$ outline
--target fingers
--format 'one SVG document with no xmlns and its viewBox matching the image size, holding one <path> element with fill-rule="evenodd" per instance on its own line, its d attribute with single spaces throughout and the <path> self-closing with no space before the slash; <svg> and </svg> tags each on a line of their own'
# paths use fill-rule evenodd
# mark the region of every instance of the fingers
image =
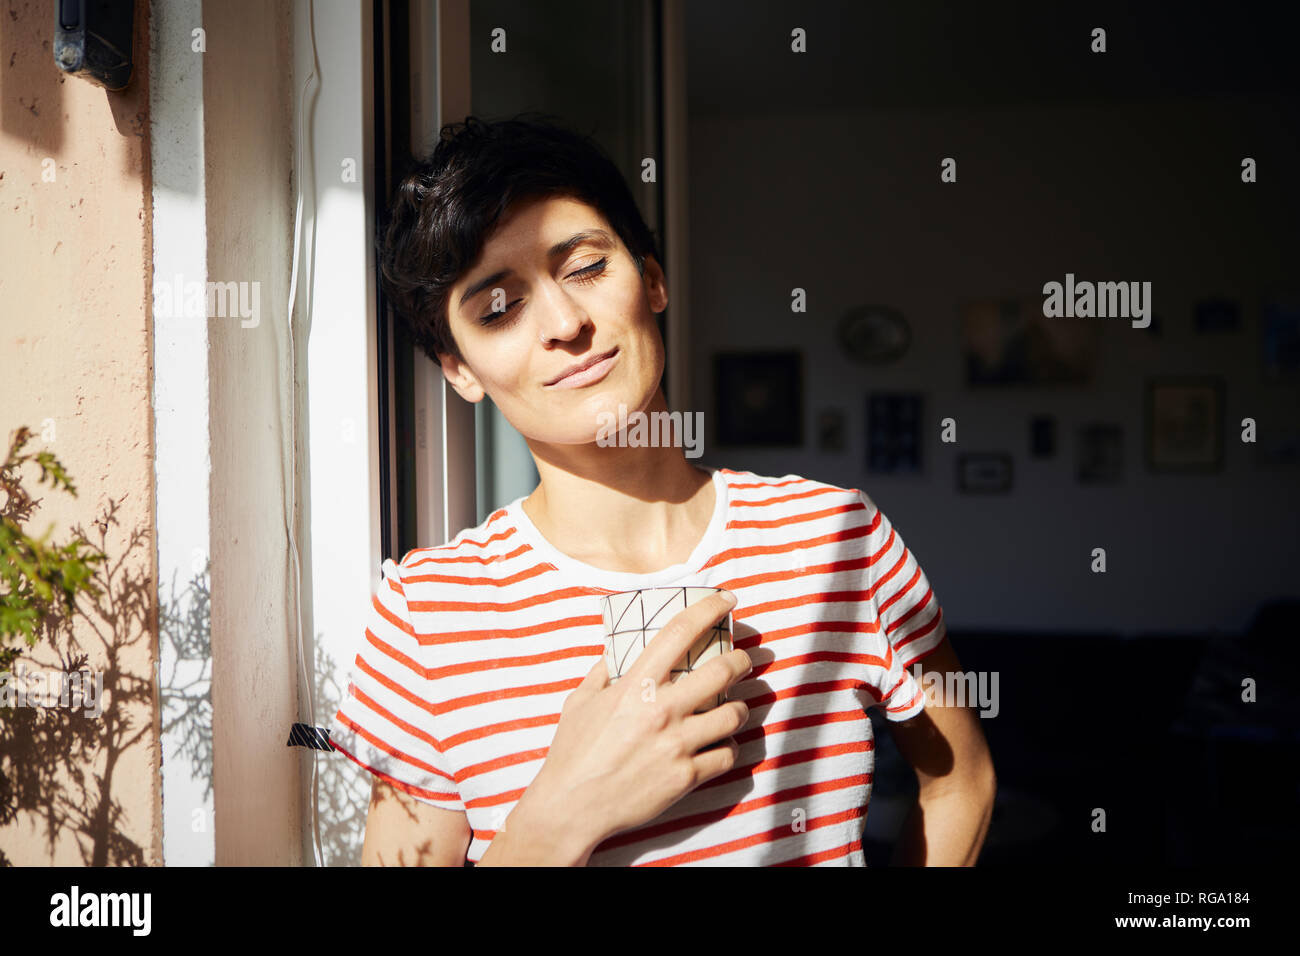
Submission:
<svg viewBox="0 0 1300 956">
<path fill-rule="evenodd" d="M 715 748 L 696 754 L 692 759 L 696 772 L 696 780 L 693 789 L 733 769 L 739 760 L 739 746 L 734 740 L 728 738 Z"/>
<path fill-rule="evenodd" d="M 688 716 L 682 720 L 681 731 L 683 744 L 693 753 L 730 738 L 745 726 L 749 718 L 749 707 L 741 700 L 732 700 L 701 714 Z"/>
<path fill-rule="evenodd" d="M 641 678 L 650 677 L 659 685 L 668 681 L 672 667 L 681 659 L 705 631 L 725 618 L 736 603 L 736 597 L 728 591 L 721 591 L 703 598 L 679 612 L 651 639 L 625 676 L 634 677 L 633 684 L 639 684 Z"/>
<path fill-rule="evenodd" d="M 746 676 L 752 669 L 752 660 L 744 649 L 734 649 L 681 676 L 669 686 L 659 688 L 659 693 L 665 704 L 680 715 L 690 714 L 702 706 L 711 706 L 708 702 Z"/>
</svg>

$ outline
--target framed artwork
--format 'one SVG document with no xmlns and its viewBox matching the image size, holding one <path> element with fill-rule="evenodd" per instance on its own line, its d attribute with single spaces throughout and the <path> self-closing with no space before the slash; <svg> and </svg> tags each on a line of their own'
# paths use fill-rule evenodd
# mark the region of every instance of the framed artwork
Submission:
<svg viewBox="0 0 1300 956">
<path fill-rule="evenodd" d="M 821 451 L 839 452 L 845 449 L 845 412 L 839 408 L 822 409 L 818 415 L 817 425 L 818 447 Z"/>
<path fill-rule="evenodd" d="M 911 330 L 905 318 L 898 310 L 876 305 L 866 305 L 853 308 L 841 318 L 837 331 L 840 345 L 848 356 L 858 361 L 874 364 L 894 361 L 905 353 L 911 341 Z"/>
<path fill-rule="evenodd" d="M 1148 380 L 1146 394 L 1146 441 L 1148 470 L 1155 472 L 1213 472 L 1221 470 L 1223 458 L 1224 388 L 1222 377 L 1167 377 Z"/>
<path fill-rule="evenodd" d="M 919 472 L 921 468 L 921 433 L 922 393 L 896 393 L 876 392 L 867 397 L 867 467 L 868 471 L 894 474 Z"/>
<path fill-rule="evenodd" d="M 1050 458 L 1055 455 L 1056 445 L 1056 424 L 1055 419 L 1049 416 L 1039 416 L 1032 419 L 1030 423 L 1030 448 L 1033 458 Z"/>
<path fill-rule="evenodd" d="M 1300 380 L 1300 301 L 1285 302 L 1269 302 L 1264 305 L 1261 318 L 1261 336 L 1263 376 L 1266 381 L 1291 381 Z"/>
<path fill-rule="evenodd" d="M 969 301 L 959 305 L 966 382 L 967 386 L 1085 384 L 1092 380 L 1096 358 L 1099 321 L 1093 318 L 1044 317 L 1042 299 L 1001 299 Z"/>
<path fill-rule="evenodd" d="M 797 350 L 747 353 L 715 353 L 715 404 L 718 419 L 717 440 L 720 445 L 803 446 L 802 355 Z"/>
<path fill-rule="evenodd" d="M 959 455 L 957 459 L 958 489 L 965 493 L 1006 493 L 1012 488 L 1012 457 L 1006 453 L 965 453 Z"/>
<path fill-rule="evenodd" d="M 1081 483 L 1114 483 L 1120 480 L 1122 473 L 1123 432 L 1120 425 L 1095 423 L 1082 426 L 1079 430 L 1077 478 Z"/>
</svg>

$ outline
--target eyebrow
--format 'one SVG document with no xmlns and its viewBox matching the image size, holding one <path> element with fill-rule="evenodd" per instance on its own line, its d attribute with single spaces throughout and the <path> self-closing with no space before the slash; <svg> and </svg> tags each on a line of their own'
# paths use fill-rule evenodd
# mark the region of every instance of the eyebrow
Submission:
<svg viewBox="0 0 1300 956">
<path fill-rule="evenodd" d="M 605 230 L 596 229 L 577 233 L 564 240 L 553 245 L 547 251 L 547 258 L 554 258 L 568 252 L 576 246 L 585 242 L 589 242 L 601 249 L 609 250 L 615 248 L 614 240 Z M 513 270 L 507 269 L 495 272 L 469 287 L 460 298 L 458 306 L 464 306 L 467 301 L 486 289 L 494 285 L 502 279 L 513 274 Z"/>
</svg>

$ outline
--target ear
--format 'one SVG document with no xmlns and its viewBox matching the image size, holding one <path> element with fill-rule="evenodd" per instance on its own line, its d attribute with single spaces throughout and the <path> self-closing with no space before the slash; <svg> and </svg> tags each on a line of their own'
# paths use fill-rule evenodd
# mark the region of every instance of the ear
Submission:
<svg viewBox="0 0 1300 956">
<path fill-rule="evenodd" d="M 457 393 L 468 402 L 476 403 L 482 400 L 485 395 L 485 391 L 466 363 L 450 354 L 439 354 L 438 358 L 445 378 Z"/>
<path fill-rule="evenodd" d="M 647 255 L 644 260 L 643 277 L 652 312 L 657 313 L 662 312 L 668 304 L 668 295 L 665 276 L 661 267 L 654 255 Z"/>
</svg>

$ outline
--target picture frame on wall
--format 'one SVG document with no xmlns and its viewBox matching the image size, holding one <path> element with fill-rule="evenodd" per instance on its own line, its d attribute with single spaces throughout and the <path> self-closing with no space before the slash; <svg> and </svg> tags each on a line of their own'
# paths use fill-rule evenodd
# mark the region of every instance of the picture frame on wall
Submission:
<svg viewBox="0 0 1300 956">
<path fill-rule="evenodd" d="M 1179 376 L 1148 379 L 1145 406 L 1147 465 L 1149 471 L 1159 473 L 1200 473 L 1215 472 L 1222 469 L 1224 453 L 1224 381 L 1220 376 Z"/>
<path fill-rule="evenodd" d="M 1098 351 L 1099 326 L 1097 320 L 1089 318 L 1044 317 L 1042 299 L 1003 298 L 961 301 L 958 305 L 966 385 L 970 387 L 1040 385 L 1087 385 L 1093 380 Z"/>
<path fill-rule="evenodd" d="M 913 474 L 921 471 L 921 431 L 923 396 L 915 392 L 874 392 L 867 396 L 867 469 L 872 472 L 890 474 Z"/>
<path fill-rule="evenodd" d="M 1300 302 L 1293 300 L 1265 302 L 1261 310 L 1260 335 L 1262 378 L 1268 382 L 1291 382 L 1300 380 Z"/>
<path fill-rule="evenodd" d="M 906 319 L 900 311 L 883 305 L 865 305 L 853 308 L 843 315 L 837 329 L 838 342 L 845 355 L 857 361 L 870 364 L 877 364 L 895 361 L 907 351 L 912 339 L 911 329 Z"/>
<path fill-rule="evenodd" d="M 1086 484 L 1105 484 L 1119 482 L 1122 476 L 1123 454 L 1123 431 L 1120 425 L 1112 423 L 1090 423 L 1080 427 L 1078 444 L 1077 481 Z"/>
<path fill-rule="evenodd" d="M 845 450 L 845 411 L 841 408 L 826 408 L 819 411 L 817 422 L 817 443 L 819 451 L 828 452 L 840 452 Z"/>
<path fill-rule="evenodd" d="M 1031 454 L 1034 458 L 1045 459 L 1054 457 L 1056 446 L 1056 420 L 1050 416 L 1035 416 L 1030 423 L 1030 446 Z"/>
<path fill-rule="evenodd" d="M 717 441 L 720 445 L 797 447 L 803 445 L 803 391 L 802 354 L 797 351 L 737 352 L 715 354 L 715 407 L 717 411 Z"/>
<path fill-rule="evenodd" d="M 972 494 L 1005 493 L 1010 491 L 1013 483 L 1012 458 L 1008 453 L 962 453 L 957 458 L 957 483 L 959 492 Z"/>
</svg>

